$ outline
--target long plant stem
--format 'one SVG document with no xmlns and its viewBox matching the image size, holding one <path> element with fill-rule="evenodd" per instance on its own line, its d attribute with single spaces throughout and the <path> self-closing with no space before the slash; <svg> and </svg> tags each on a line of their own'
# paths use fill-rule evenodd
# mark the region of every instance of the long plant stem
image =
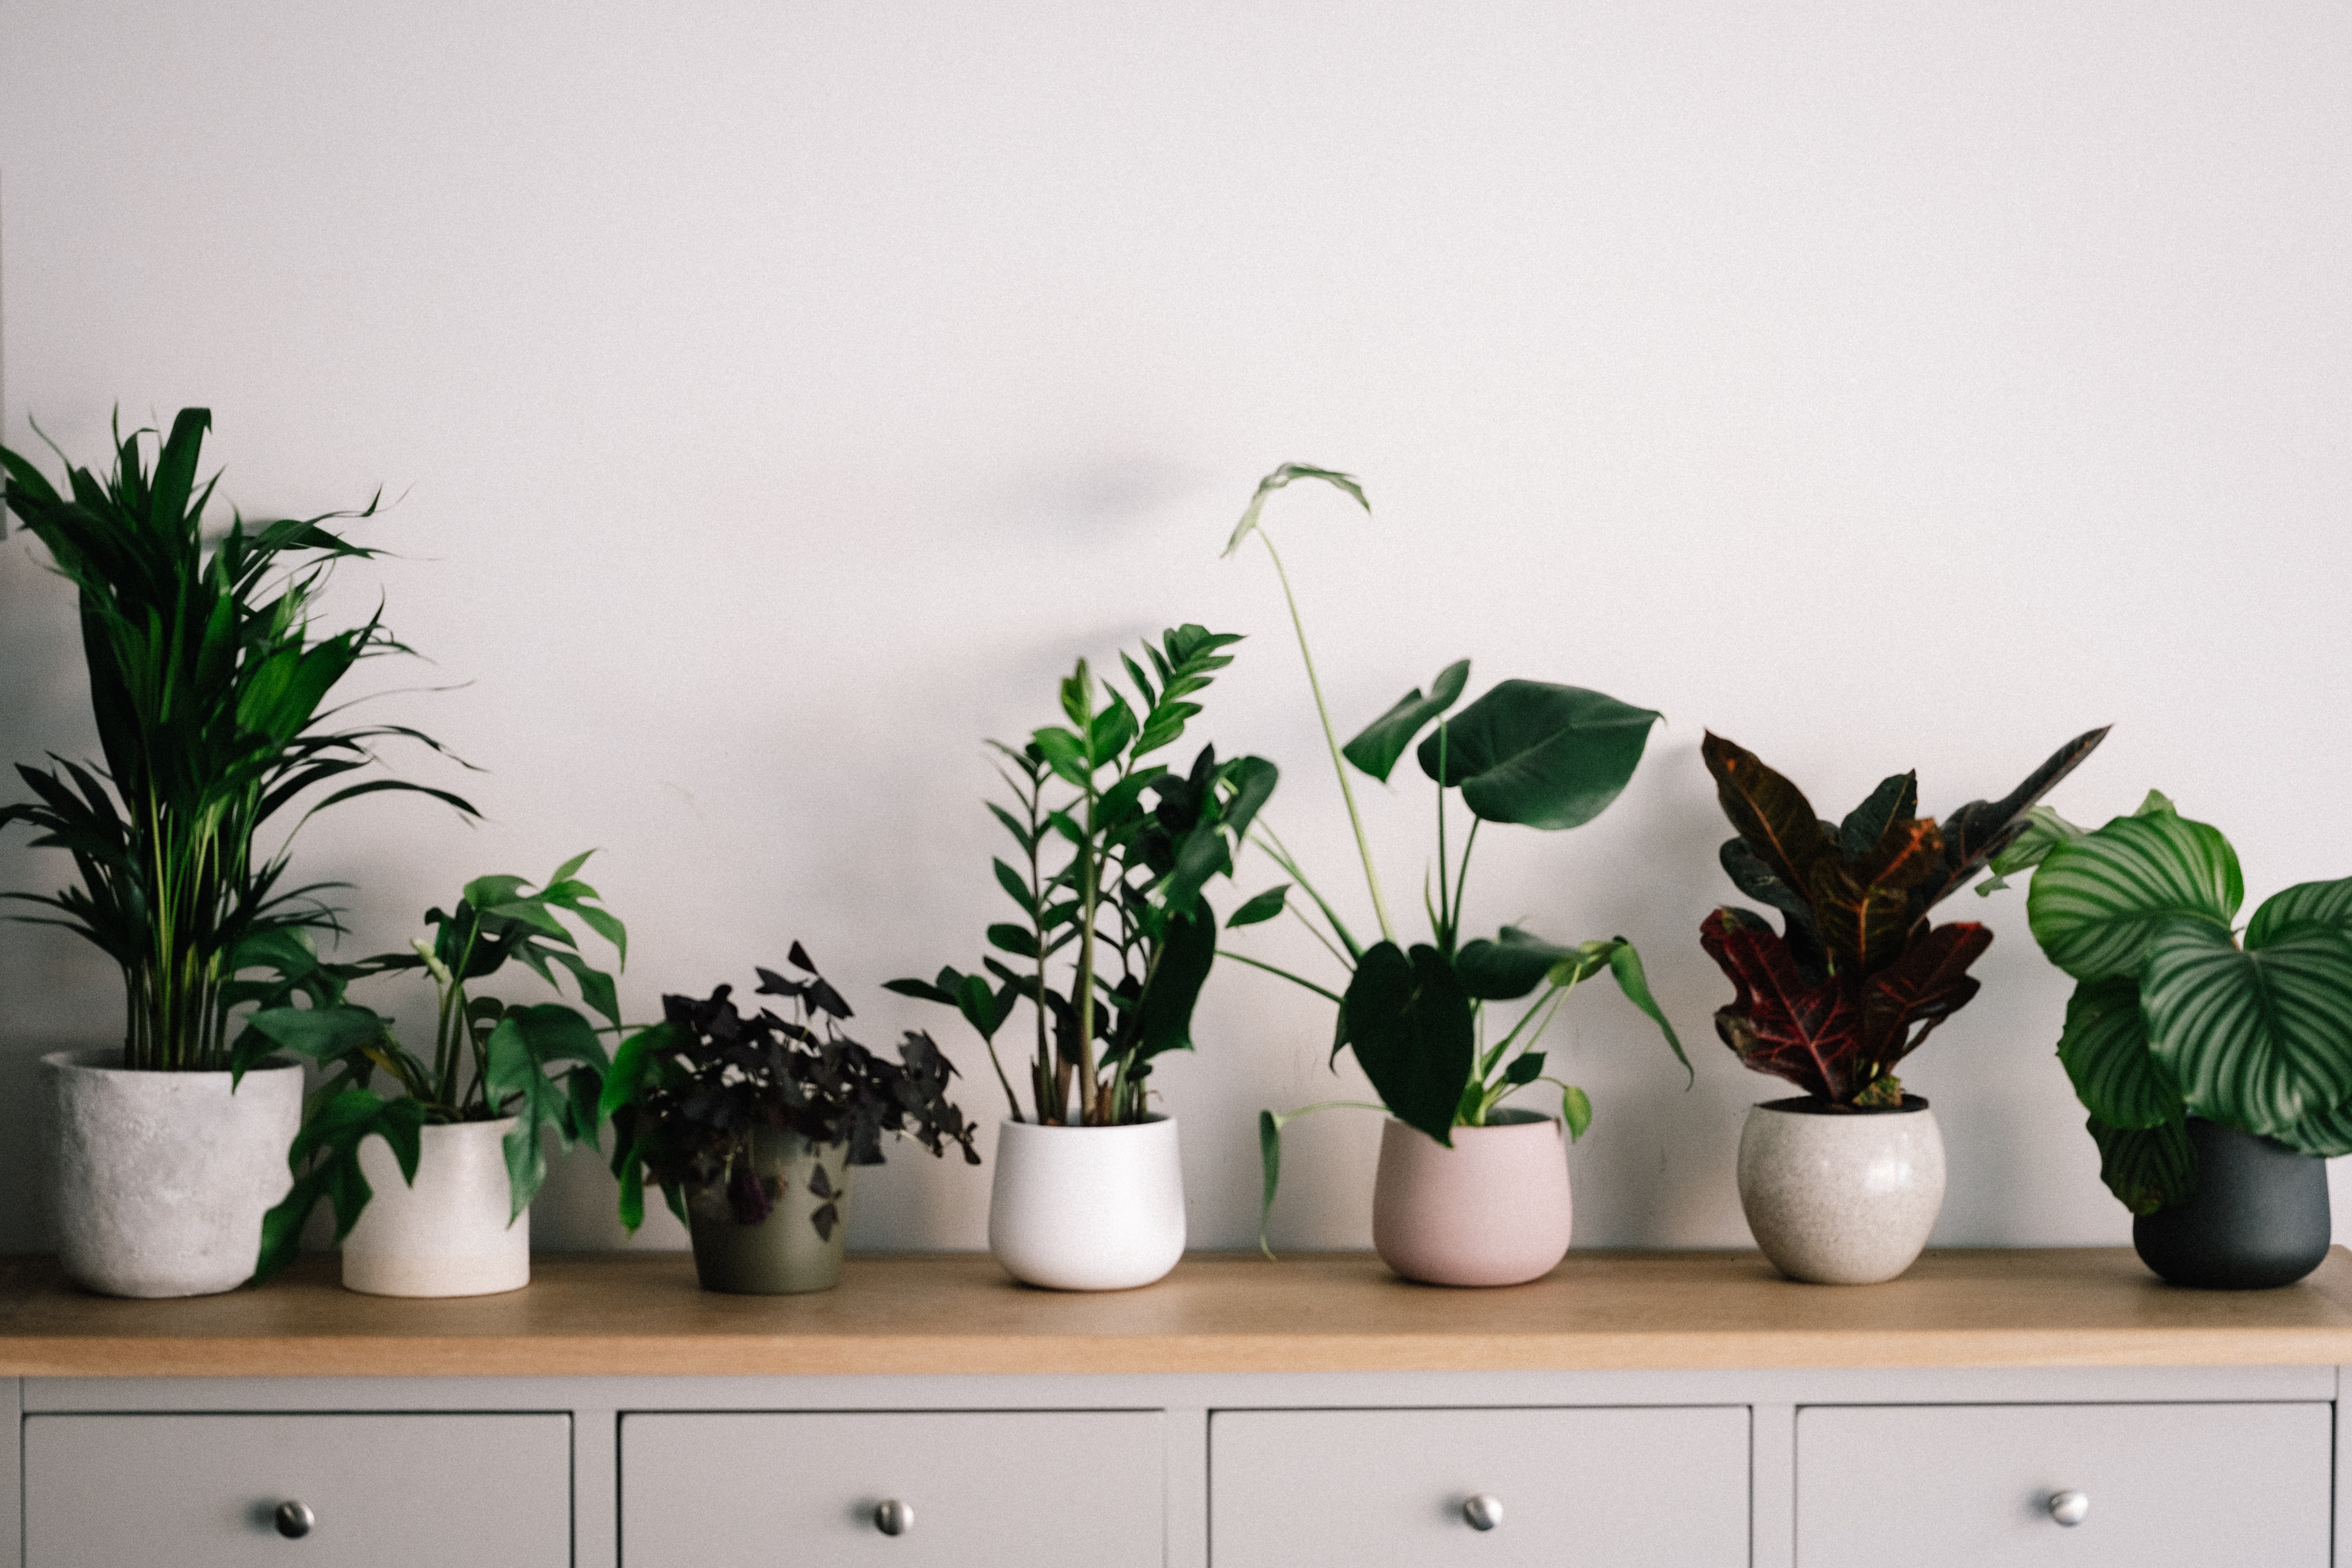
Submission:
<svg viewBox="0 0 2352 1568">
<path fill-rule="evenodd" d="M 1220 948 L 1216 950 L 1216 956 L 1243 963 L 1270 973 L 1316 993 L 1336 1003 L 1343 1003 L 1344 999 L 1341 995 L 1293 973 L 1237 952 Z"/>
<path fill-rule="evenodd" d="M 1378 921 L 1384 939 L 1394 944 L 1397 939 L 1386 908 L 1368 840 L 1303 626 L 1303 620 L 1278 552 L 1265 529 L 1255 530 L 1274 563 L 1293 624 L 1334 769 L 1339 782 Z"/>
</svg>

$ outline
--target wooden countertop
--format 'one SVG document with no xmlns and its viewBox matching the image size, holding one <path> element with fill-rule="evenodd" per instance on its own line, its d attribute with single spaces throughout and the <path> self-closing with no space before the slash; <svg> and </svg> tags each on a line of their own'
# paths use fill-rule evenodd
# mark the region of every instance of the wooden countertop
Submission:
<svg viewBox="0 0 2352 1568">
<path fill-rule="evenodd" d="M 310 1258 L 266 1289 L 178 1301 L 129 1301 L 82 1294 L 45 1258 L 0 1259 L 0 1376 L 450 1375 L 1166 1373 L 1874 1367 L 2319 1364 L 2352 1363 L 2352 1257 L 2340 1247 L 2301 1286 L 2246 1294 L 2174 1289 L 2152 1278 L 2127 1249 L 2035 1249 L 1930 1252 L 1902 1279 L 1875 1287 L 1810 1287 L 1783 1281 L 1754 1252 L 1574 1253 L 1552 1274 L 1526 1287 L 1455 1291 L 1403 1283 L 1369 1255 L 1192 1255 L 1159 1286 L 1115 1294 L 1061 1294 L 1017 1286 L 984 1254 L 853 1257 L 839 1289 L 793 1298 L 736 1297 L 700 1292 L 684 1253 L 541 1255 L 528 1289 L 495 1297 L 419 1302 L 343 1292 L 332 1257 Z"/>
</svg>

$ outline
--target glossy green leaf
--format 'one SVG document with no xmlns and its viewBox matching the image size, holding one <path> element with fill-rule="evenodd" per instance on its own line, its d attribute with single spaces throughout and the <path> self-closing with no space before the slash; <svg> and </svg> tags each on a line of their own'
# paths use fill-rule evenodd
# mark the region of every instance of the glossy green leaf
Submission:
<svg viewBox="0 0 2352 1568">
<path fill-rule="evenodd" d="M 1277 1194 L 1281 1163 L 1280 1123 L 1270 1110 L 1261 1110 L 1258 1121 L 1258 1133 L 1262 1168 L 1262 1191 L 1260 1240 L 1261 1249 L 1270 1259 L 1273 1256 L 1267 1237 L 1267 1228 L 1272 1205 Z"/>
<path fill-rule="evenodd" d="M 1495 940 L 1476 939 L 1464 945 L 1456 955 L 1455 968 L 1465 991 L 1473 997 L 1484 1000 L 1513 1000 L 1526 995 L 1540 984 L 1570 984 L 1598 972 L 1608 964 L 1612 942 L 1591 942 L 1574 947 L 1552 942 L 1520 928 L 1506 926 Z"/>
<path fill-rule="evenodd" d="M 1472 665 L 1465 658 L 1445 668 L 1432 683 L 1427 696 L 1417 687 L 1346 744 L 1341 752 L 1349 763 L 1370 775 L 1385 783 L 1396 763 L 1429 723 L 1453 706 L 1465 688 Z"/>
<path fill-rule="evenodd" d="M 1464 804 L 1481 819 L 1557 830 L 1578 826 L 1598 816 L 1620 795 L 1640 762 L 1651 726 L 1664 716 L 1583 689 L 1517 679 L 1502 681 L 1447 722 L 1444 785 L 1461 787 Z M 1424 773 L 1436 780 L 1440 764 L 1435 735 L 1423 740 L 1416 755 Z"/>
<path fill-rule="evenodd" d="M 2137 982 L 2126 975 L 2079 983 L 2068 1003 L 2057 1053 L 2084 1106 L 2104 1123 L 2117 1130 L 2143 1130 L 2180 1120 L 2186 1111 L 2179 1089 L 2149 1048 Z"/>
<path fill-rule="evenodd" d="M 2093 1115 L 2085 1124 L 2100 1152 L 2102 1180 L 2132 1214 L 2144 1215 L 2185 1200 L 2194 1193 L 2197 1180 L 2197 1161 L 2183 1123 L 2176 1121 L 2146 1130 L 2114 1129 Z"/>
<path fill-rule="evenodd" d="M 1574 1086 L 1563 1086 L 1561 1117 L 1569 1131 L 1571 1142 L 1580 1139 L 1590 1127 L 1593 1119 L 1593 1108 L 1585 1091 Z"/>
<path fill-rule="evenodd" d="M 1139 1058 L 1145 1060 L 1170 1049 L 1192 1049 L 1190 1027 L 1196 1003 L 1214 961 L 1217 922 L 1213 910 L 1203 904 L 1192 915 L 1171 914 L 1140 1005 L 1141 1032 L 1137 1050 Z"/>
<path fill-rule="evenodd" d="M 1684 1065 L 1691 1083 L 1695 1085 L 1695 1071 L 1671 1025 L 1650 992 L 1640 956 L 1632 943 L 1619 936 L 1608 954 L 1611 970 L 1624 995 L 1658 1026 L 1677 1060 Z"/>
<path fill-rule="evenodd" d="M 2150 931 L 2185 918 L 2208 923 L 2227 942 L 2231 921 L 2243 898 L 2242 880 L 2234 853 L 2220 831 L 2168 813 L 2117 818 L 2096 831 L 2054 847 L 2035 873 L 2027 901 L 2032 932 L 2052 962 L 2080 981 L 2138 973 Z"/>
<path fill-rule="evenodd" d="M 2306 1117 L 2352 1100 L 2352 938 L 2331 927 L 2305 923 L 2282 930 L 2259 952 L 2242 951 L 2227 931 L 2199 918 L 2180 918 L 2158 925 L 2147 937 L 2142 997 L 2151 1048 L 2196 1112 L 2247 1131 L 2279 1136 Z"/>
<path fill-rule="evenodd" d="M 276 1008 L 258 1010 L 248 1018 L 249 1024 L 276 1046 L 323 1062 L 332 1061 L 384 1039 L 388 1021 L 366 1007 L 346 1005 L 329 1008 Z"/>
<path fill-rule="evenodd" d="M 1242 927 L 1272 920 L 1284 911 L 1290 885 L 1286 883 L 1265 890 L 1244 902 L 1226 921 L 1228 929 Z"/>
<path fill-rule="evenodd" d="M 1349 985 L 1343 1005 L 1348 1042 L 1391 1115 L 1448 1146 L 1455 1111 L 1475 1065 L 1475 1025 L 1471 1001 L 1446 959 L 1430 945 L 1415 945 L 1409 955 L 1385 941 L 1366 950 Z"/>
</svg>

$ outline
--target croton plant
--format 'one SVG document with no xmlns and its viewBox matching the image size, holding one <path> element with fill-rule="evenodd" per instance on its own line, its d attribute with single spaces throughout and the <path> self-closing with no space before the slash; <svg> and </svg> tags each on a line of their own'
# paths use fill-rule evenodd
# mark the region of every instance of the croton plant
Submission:
<svg viewBox="0 0 2352 1568">
<path fill-rule="evenodd" d="M 1776 932 L 1766 916 L 1743 908 L 1719 908 L 1702 923 L 1702 945 L 1737 986 L 1736 998 L 1716 1015 L 1717 1033 L 1747 1067 L 1792 1081 L 1818 1101 L 1860 1110 L 1900 1106 L 1905 1091 L 1893 1068 L 1976 994 L 1980 983 L 1966 972 L 1991 943 L 1992 932 L 1975 921 L 1931 925 L 1929 912 L 2026 831 L 2029 810 L 2105 739 L 2103 728 L 2070 741 L 2000 801 L 1969 801 L 1939 822 L 1917 816 L 1916 772 L 1891 775 L 1840 823 L 1822 820 L 1799 788 L 1743 748 L 1709 732 L 1701 750 L 1736 836 L 1722 846 L 1721 865 L 1739 890 L 1782 911 L 1784 930 Z"/>
</svg>

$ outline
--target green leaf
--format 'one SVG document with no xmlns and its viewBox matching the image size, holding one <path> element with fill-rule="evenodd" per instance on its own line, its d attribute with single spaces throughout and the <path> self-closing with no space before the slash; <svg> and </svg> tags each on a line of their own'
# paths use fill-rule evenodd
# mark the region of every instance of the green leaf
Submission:
<svg viewBox="0 0 2352 1568">
<path fill-rule="evenodd" d="M 1611 971 L 1624 995 L 1658 1026 L 1677 1060 L 1685 1067 L 1691 1084 L 1695 1085 L 1695 1071 L 1672 1026 L 1650 992 L 1641 960 L 1633 944 L 1621 936 L 1617 938 L 1608 955 Z"/>
<path fill-rule="evenodd" d="M 1527 1050 L 1513 1060 L 1505 1070 L 1503 1081 L 1510 1087 L 1522 1087 L 1534 1081 L 1541 1076 L 1546 1058 L 1546 1053 Z"/>
<path fill-rule="evenodd" d="M 2306 1118 L 2277 1136 L 2289 1146 L 2305 1154 L 2325 1159 L 2352 1154 L 2352 1100 L 2326 1112 Z"/>
<path fill-rule="evenodd" d="M 621 1107 L 633 1102 L 657 1052 L 677 1047 L 681 1043 L 675 1026 L 665 1022 L 644 1028 L 624 1040 L 614 1054 L 612 1069 L 604 1079 L 598 1109 L 599 1120 L 609 1120 Z"/>
<path fill-rule="evenodd" d="M 1001 858 L 994 858 L 992 864 L 996 878 L 1002 889 L 1034 920 L 1038 912 L 1037 901 L 1026 882 L 1015 869 Z"/>
<path fill-rule="evenodd" d="M 1302 478 L 1324 481 L 1354 499 L 1369 514 L 1370 508 L 1359 480 L 1352 475 L 1296 463 L 1286 463 L 1263 478 L 1221 555 L 1229 557 L 1259 525 L 1262 510 L 1269 494 Z"/>
<path fill-rule="evenodd" d="M 1593 1116 L 1592 1107 L 1585 1091 L 1573 1086 L 1562 1086 L 1562 1119 L 1568 1128 L 1571 1142 L 1580 1139 L 1591 1125 Z"/>
<path fill-rule="evenodd" d="M 2051 961 L 2079 981 L 2137 973 L 2150 931 L 2184 917 L 2207 922 L 2228 941 L 2230 925 L 2244 894 L 2235 854 L 2218 829 L 2168 813 L 2118 818 L 2092 833 L 2054 847 L 2034 875 L 2027 902 L 2032 933 Z"/>
<path fill-rule="evenodd" d="M 1283 884 L 1268 889 L 1248 900 L 1237 909 L 1226 922 L 1227 928 L 1232 929 L 1265 921 L 1276 918 L 1285 910 L 1290 884 Z"/>
<path fill-rule="evenodd" d="M 1074 786 L 1084 788 L 1091 777 L 1093 769 L 1085 743 L 1073 732 L 1058 727 L 1045 727 L 1033 732 L 1033 741 L 1055 775 Z"/>
<path fill-rule="evenodd" d="M 2113 1129 L 2093 1115 L 2085 1124 L 2101 1153 L 2101 1179 L 2132 1214 L 2144 1215 L 2185 1200 L 2194 1193 L 2197 1180 L 2197 1161 L 2183 1121 L 2171 1121 L 2149 1130 Z"/>
<path fill-rule="evenodd" d="M 2245 1131 L 2277 1136 L 2304 1119 L 2352 1100 L 2352 938 L 2333 928 L 2307 923 L 2284 929 L 2256 952 L 2239 950 L 2227 930 L 2189 916 L 2159 924 L 2147 937 L 2143 1003 L 2152 1051 L 2179 1084 L 2190 1110 Z"/>
<path fill-rule="evenodd" d="M 2105 1125 L 2122 1131 L 2144 1130 L 2180 1120 L 2186 1111 L 2179 1089 L 2149 1048 L 2137 982 L 2126 975 L 2079 983 L 2068 1004 L 2058 1054 L 2083 1105 Z"/>
<path fill-rule="evenodd" d="M 1028 928 L 1006 922 L 992 923 L 986 928 L 986 937 L 992 945 L 1020 957 L 1035 959 L 1038 951 L 1034 933 Z"/>
<path fill-rule="evenodd" d="M 1137 1048 L 1139 1058 L 1148 1059 L 1169 1049 L 1192 1049 L 1190 1026 L 1197 1000 L 1214 961 L 1216 921 L 1214 911 L 1203 904 L 1193 915 L 1171 914 L 1140 1003 L 1141 1036 Z"/>
<path fill-rule="evenodd" d="M 2085 830 L 2066 820 L 2050 807 L 2036 805 L 2027 810 L 2025 825 L 2007 847 L 1987 862 L 1992 874 L 1974 889 L 1980 898 L 2006 889 L 2006 876 L 2040 866 L 2057 847 L 2084 836 Z"/>
<path fill-rule="evenodd" d="M 1269 1258 L 1273 1258 L 1268 1239 L 1268 1226 L 1272 1205 L 1277 1194 L 1281 1163 L 1280 1122 L 1270 1110 L 1262 1110 L 1257 1122 L 1262 1167 L 1262 1201 L 1259 1241 L 1262 1252 Z"/>
<path fill-rule="evenodd" d="M 1475 1067 L 1475 1025 L 1471 1001 L 1450 963 L 1431 945 L 1415 945 L 1409 955 L 1385 941 L 1365 951 L 1348 988 L 1343 1005 L 1347 1041 L 1391 1115 L 1448 1146 L 1456 1109 Z"/>
<path fill-rule="evenodd" d="M 1361 771 L 1383 782 L 1423 729 L 1458 700 L 1465 687 L 1472 667 L 1465 658 L 1449 666 L 1433 679 L 1427 697 L 1416 687 L 1342 748 L 1344 757 Z"/>
<path fill-rule="evenodd" d="M 2265 947 L 2285 928 L 2299 923 L 2314 923 L 2352 932 L 2352 878 L 2339 880 L 2297 884 L 2274 895 L 2257 909 L 2245 931 L 2244 944 L 2250 951 Z"/>
<path fill-rule="evenodd" d="M 1607 964 L 1609 943 L 1599 942 L 1572 947 L 1551 942 L 1518 927 L 1503 927 L 1496 940 L 1476 939 L 1464 945 L 1455 957 L 1455 971 L 1467 994 L 1482 1000 L 1513 1000 L 1526 995 L 1540 983 L 1566 985 L 1598 973 Z"/>
<path fill-rule="evenodd" d="M 1623 789 L 1641 759 L 1650 727 L 1664 716 L 1583 689 L 1517 679 L 1502 681 L 1447 723 L 1444 786 L 1460 786 L 1465 805 L 1483 820 L 1557 830 L 1578 826 L 1600 815 Z M 1423 740 L 1417 753 L 1423 773 L 1437 780 L 1440 763 L 1436 735 Z"/>
<path fill-rule="evenodd" d="M 328 1008 L 273 1008 L 258 1010 L 249 1016 L 248 1024 L 275 1045 L 322 1062 L 331 1062 L 388 1038 L 388 1021 L 365 1007 L 346 1005 Z"/>
</svg>

